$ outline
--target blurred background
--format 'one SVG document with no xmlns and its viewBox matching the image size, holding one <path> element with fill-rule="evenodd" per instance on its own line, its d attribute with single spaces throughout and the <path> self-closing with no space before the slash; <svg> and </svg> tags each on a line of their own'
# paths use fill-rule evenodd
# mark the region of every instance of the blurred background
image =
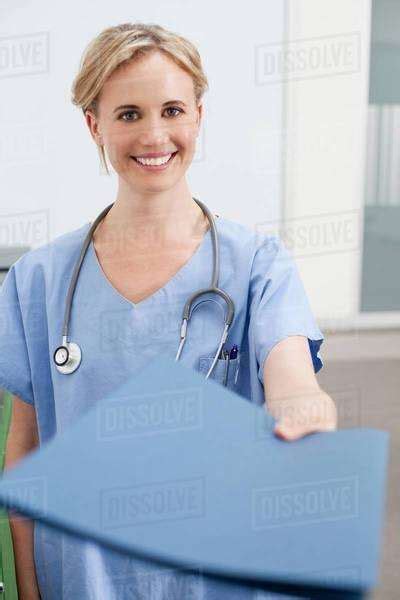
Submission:
<svg viewBox="0 0 400 600">
<path fill-rule="evenodd" d="M 381 569 L 381 583 L 371 596 L 375 600 L 397 599 L 400 586 L 400 494 L 398 480 L 400 465 L 400 11 L 400 0 L 273 0 L 247 2 L 246 11 L 227 2 L 168 0 L 144 6 L 116 0 L 109 6 L 91 1 L 62 5 L 43 0 L 40 4 L 27 0 L 1 0 L 0 15 L 0 285 L 8 268 L 24 253 L 90 221 L 116 196 L 116 173 L 109 177 L 101 170 L 98 155 L 81 113 L 70 103 L 70 88 L 86 43 L 106 26 L 129 21 L 156 22 L 193 40 L 200 52 L 211 88 L 204 98 L 205 115 L 196 155 L 187 177 L 193 193 L 219 214 L 245 224 L 262 233 L 279 233 L 295 257 L 316 317 L 326 339 L 320 351 L 325 366 L 317 375 L 320 385 L 333 397 L 339 410 L 339 427 L 373 427 L 389 431 L 391 439 L 388 494 Z M 0 394 L 1 442 L 4 448 L 10 409 L 8 394 Z M 3 533 L 0 551 L 7 571 L 1 577 L 12 577 L 7 532 Z"/>
</svg>

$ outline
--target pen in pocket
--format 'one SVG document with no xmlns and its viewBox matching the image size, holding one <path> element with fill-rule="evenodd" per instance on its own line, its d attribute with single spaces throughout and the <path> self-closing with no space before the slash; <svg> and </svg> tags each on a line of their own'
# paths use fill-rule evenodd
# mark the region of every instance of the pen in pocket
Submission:
<svg viewBox="0 0 400 600">
<path fill-rule="evenodd" d="M 232 348 L 230 352 L 230 360 L 238 358 L 237 357 L 238 351 L 238 347 L 235 343 Z"/>
<path fill-rule="evenodd" d="M 225 357 L 224 355 L 225 361 L 225 369 L 223 381 L 223 385 L 226 386 L 228 377 L 229 367 L 230 358 L 230 354 L 229 352 L 225 352 Z"/>
</svg>

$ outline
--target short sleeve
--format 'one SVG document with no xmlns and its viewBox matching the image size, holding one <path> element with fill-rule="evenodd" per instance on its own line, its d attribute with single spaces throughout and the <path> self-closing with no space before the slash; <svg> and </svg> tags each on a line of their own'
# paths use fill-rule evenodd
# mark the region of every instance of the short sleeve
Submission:
<svg viewBox="0 0 400 600">
<path fill-rule="evenodd" d="M 31 377 L 31 371 L 21 310 L 16 282 L 15 269 L 13 264 L 0 287 L 0 387 L 19 397 L 24 401 L 32 405 L 34 401 Z"/>
<path fill-rule="evenodd" d="M 324 337 L 313 315 L 310 304 L 295 261 L 279 236 L 271 236 L 257 249 L 253 261 L 251 279 L 251 300 L 249 333 L 253 336 L 253 346 L 257 361 L 258 377 L 264 386 L 264 379 L 263 374 L 265 361 L 270 351 L 278 342 L 291 335 L 302 335 L 307 336 L 315 374 L 324 366 L 319 353 Z"/>
</svg>

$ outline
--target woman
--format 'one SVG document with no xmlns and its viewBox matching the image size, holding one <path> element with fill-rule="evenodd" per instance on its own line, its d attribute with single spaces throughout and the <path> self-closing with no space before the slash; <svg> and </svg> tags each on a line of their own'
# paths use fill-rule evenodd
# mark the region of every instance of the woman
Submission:
<svg viewBox="0 0 400 600">
<path fill-rule="evenodd" d="M 108 171 L 105 150 L 118 177 L 118 194 L 111 209 L 97 227 L 82 264 L 73 300 L 70 324 L 70 339 L 79 341 L 84 359 L 77 370 L 67 375 L 59 371 L 52 358 L 60 343 L 66 297 L 71 275 L 90 223 L 22 256 L 10 269 L 0 291 L 0 308 L 8 323 L 0 344 L 0 385 L 14 394 L 13 415 L 7 447 L 6 466 L 10 467 L 28 452 L 70 426 L 79 416 L 162 353 L 175 357 L 179 341 L 182 311 L 188 296 L 210 284 L 213 257 L 209 221 L 192 197 L 185 174 L 193 158 L 203 112 L 201 100 L 208 85 L 197 49 L 187 40 L 156 25 L 125 24 L 105 29 L 88 45 L 73 87 L 73 103 L 82 108 L 92 138 L 98 146 L 102 163 Z M 235 345 L 225 385 L 249 401 L 263 404 L 277 419 L 275 433 L 288 441 L 314 431 L 335 430 L 337 417 L 333 400 L 319 387 L 314 374 L 323 366 L 318 351 L 324 338 L 313 316 L 295 264 L 279 237 L 258 238 L 251 229 L 219 216 L 216 220 L 221 256 L 220 286 L 235 302 L 235 316 L 224 348 L 231 352 Z M 33 532 L 32 522 L 11 520 L 20 598 L 60 598 L 168 598 L 169 578 L 147 564 L 56 533 L 37 524 Z M 212 363 L 226 308 L 219 296 L 202 297 L 194 306 L 188 329 L 188 337 L 180 361 L 205 374 Z M 225 362 L 222 357 L 210 377 L 223 384 Z M 222 597 L 211 584 L 203 587 L 202 598 Z"/>
</svg>

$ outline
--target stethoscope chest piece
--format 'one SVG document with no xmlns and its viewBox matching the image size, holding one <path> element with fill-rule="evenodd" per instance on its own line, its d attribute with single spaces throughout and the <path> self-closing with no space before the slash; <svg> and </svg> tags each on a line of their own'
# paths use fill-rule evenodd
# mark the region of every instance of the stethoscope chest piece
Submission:
<svg viewBox="0 0 400 600">
<path fill-rule="evenodd" d="M 62 345 L 58 347 L 55 351 L 53 356 L 56 367 L 59 372 L 65 374 L 70 374 L 77 370 L 81 362 L 82 356 L 81 350 L 78 344 L 70 342 L 66 345 Z"/>
</svg>

